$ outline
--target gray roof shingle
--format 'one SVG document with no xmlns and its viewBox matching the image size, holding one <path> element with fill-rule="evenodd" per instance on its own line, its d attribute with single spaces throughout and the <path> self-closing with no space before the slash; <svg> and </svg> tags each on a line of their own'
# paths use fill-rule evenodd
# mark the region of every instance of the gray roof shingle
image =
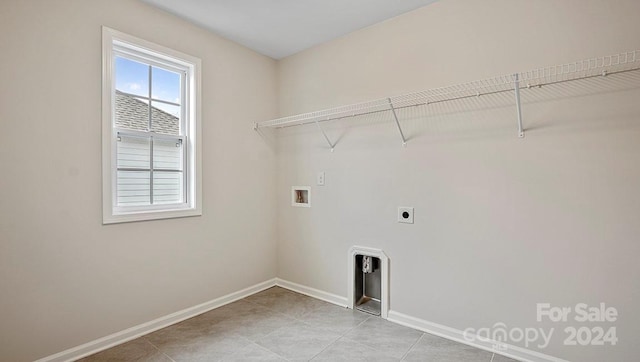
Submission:
<svg viewBox="0 0 640 362">
<path fill-rule="evenodd" d="M 136 98 L 116 90 L 115 95 L 115 121 L 116 127 L 133 130 L 148 131 L 148 113 L 149 105 L 146 103 Z M 152 106 L 151 109 L 153 131 L 164 134 L 179 135 L 179 129 L 180 125 L 179 118 L 157 108 Z"/>
</svg>

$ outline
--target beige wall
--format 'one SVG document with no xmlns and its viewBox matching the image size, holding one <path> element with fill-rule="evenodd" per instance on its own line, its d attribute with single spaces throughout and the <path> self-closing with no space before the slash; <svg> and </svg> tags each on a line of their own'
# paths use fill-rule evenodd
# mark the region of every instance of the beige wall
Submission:
<svg viewBox="0 0 640 362">
<path fill-rule="evenodd" d="M 302 127 L 279 133 L 276 154 L 270 139 L 260 139 L 250 128 L 249 122 L 285 115 L 445 85 L 639 47 L 638 1 L 580 1 L 446 0 L 276 62 L 137 1 L 1 1 L 0 5 L 0 164 L 3 170 L 0 179 L 0 360 L 25 361 L 49 355 L 229 293 L 275 276 L 346 297 L 347 249 L 354 244 L 383 248 L 391 258 L 391 310 L 459 329 L 490 326 L 499 321 L 515 327 L 535 326 L 535 302 L 548 302 L 558 306 L 605 302 L 619 309 L 617 348 L 566 348 L 557 337 L 543 353 L 579 361 L 632 360 L 640 352 L 632 340 L 640 333 L 640 314 L 636 310 L 640 269 L 637 265 L 640 203 L 639 91 L 607 90 L 587 84 L 584 96 L 544 89 L 543 99 L 562 97 L 558 100 L 525 104 L 526 139 L 515 138 L 514 108 L 499 107 L 461 112 L 454 106 L 425 122 L 418 117 L 404 123 L 410 144 L 403 150 L 392 122 L 378 118 L 328 126 L 329 135 L 340 142 L 331 154 L 315 129 Z M 203 59 L 203 217 L 101 226 L 100 40 L 102 24 Z M 313 185 L 313 208 L 290 208 L 290 185 Z M 417 223 L 405 226 L 395 222 L 397 206 L 415 206 Z M 326 171 L 326 187 L 314 186 L 317 171 Z M 534 94 L 524 94 L 525 100 L 540 99 Z"/>
<path fill-rule="evenodd" d="M 43 357 L 276 277 L 274 158 L 274 152 L 251 130 L 251 121 L 275 116 L 275 62 L 138 1 L 120 0 L 88 1 L 84 0 L 32 1 L 7 0 L 0 3 L 0 209 L 0 361 L 26 361 Z M 103 25 L 202 58 L 202 83 L 203 215 L 199 217 L 102 226 L 101 204 L 101 29 Z"/>
<path fill-rule="evenodd" d="M 346 297 L 347 286 L 347 249 L 356 244 L 384 249 L 391 259 L 391 310 L 458 329 L 488 327 L 502 321 L 509 327 L 556 327 L 551 346 L 539 352 L 577 361 L 635 361 L 640 350 L 635 340 L 640 333 L 640 312 L 636 309 L 640 291 L 639 253 L 640 177 L 640 95 L 635 74 L 635 90 L 622 92 L 626 82 L 611 77 L 614 87 L 604 89 L 596 82 L 560 89 L 544 88 L 537 93 L 525 92 L 524 120 L 527 131 L 525 139 L 516 138 L 515 106 L 500 107 L 511 99 L 494 99 L 472 112 L 461 112 L 457 105 L 440 106 L 438 117 L 403 122 L 409 141 L 406 150 L 401 147 L 398 133 L 390 119 L 377 118 L 326 125 L 330 137 L 339 140 L 333 154 L 314 126 L 284 130 L 278 137 L 278 277 Z M 281 60 L 278 64 L 279 112 L 282 116 L 462 82 L 628 50 L 640 49 L 639 1 L 581 1 L 445 0 Z M 616 347 L 563 347 L 564 324 L 535 323 L 538 301 L 560 306 L 604 302 L 617 308 L 621 316 L 616 324 L 620 341 Z M 312 185 L 312 208 L 289 207 L 291 185 Z M 396 223 L 397 206 L 415 206 L 415 225 Z M 326 186 L 315 187 L 316 172 L 326 171 Z"/>
</svg>

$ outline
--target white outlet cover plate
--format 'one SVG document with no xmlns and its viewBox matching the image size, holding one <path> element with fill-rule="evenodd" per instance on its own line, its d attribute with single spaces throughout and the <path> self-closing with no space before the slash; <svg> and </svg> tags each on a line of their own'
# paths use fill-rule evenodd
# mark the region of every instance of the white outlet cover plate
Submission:
<svg viewBox="0 0 640 362">
<path fill-rule="evenodd" d="M 324 186 L 325 184 L 325 172 L 319 172 L 317 175 L 317 185 L 320 186 Z"/>
<path fill-rule="evenodd" d="M 398 222 L 400 223 L 404 223 L 413 224 L 414 222 L 414 208 L 412 207 L 398 207 Z M 408 217 L 405 217 L 404 212 L 408 213 Z"/>
</svg>

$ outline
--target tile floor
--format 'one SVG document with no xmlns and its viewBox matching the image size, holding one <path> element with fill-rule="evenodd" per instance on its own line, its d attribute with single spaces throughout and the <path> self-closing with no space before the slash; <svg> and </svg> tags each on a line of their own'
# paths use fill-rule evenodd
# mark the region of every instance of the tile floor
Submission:
<svg viewBox="0 0 640 362">
<path fill-rule="evenodd" d="M 80 361 L 156 361 L 160 362 L 205 361 L 409 361 L 444 361 L 515 362 L 508 358 L 395 324 L 361 312 L 343 308 L 278 287 L 274 287 L 246 298 L 85 358 Z"/>
</svg>

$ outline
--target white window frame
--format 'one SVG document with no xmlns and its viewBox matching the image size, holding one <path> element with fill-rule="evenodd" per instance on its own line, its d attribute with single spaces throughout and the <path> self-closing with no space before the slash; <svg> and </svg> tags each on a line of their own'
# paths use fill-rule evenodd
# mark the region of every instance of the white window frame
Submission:
<svg viewBox="0 0 640 362">
<path fill-rule="evenodd" d="M 200 93 L 200 76 L 201 60 L 197 58 L 174 50 L 115 30 L 104 26 L 102 32 L 102 172 L 103 194 L 103 224 L 172 218 L 202 215 L 201 148 Z M 133 59 L 140 57 L 148 64 L 159 64 L 166 68 L 176 68 L 185 72 L 185 83 L 182 93 L 182 125 L 186 131 L 175 137 L 181 139 L 185 148 L 185 158 L 183 170 L 185 177 L 184 203 L 179 204 L 120 207 L 116 205 L 117 147 L 118 130 L 115 126 L 114 118 L 115 102 L 115 79 L 114 75 L 115 54 L 124 52 Z M 128 134 L 136 131 L 123 131 Z"/>
</svg>

